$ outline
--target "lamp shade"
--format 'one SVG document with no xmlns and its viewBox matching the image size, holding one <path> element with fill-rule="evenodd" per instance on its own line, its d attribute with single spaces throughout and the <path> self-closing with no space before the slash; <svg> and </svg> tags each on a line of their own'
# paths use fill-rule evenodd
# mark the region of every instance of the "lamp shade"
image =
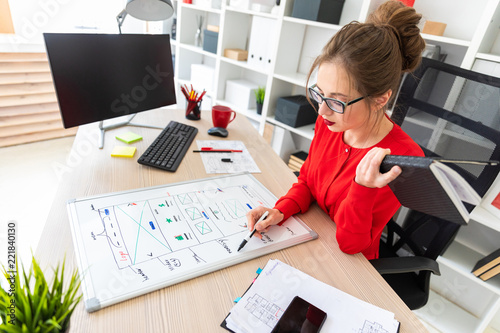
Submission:
<svg viewBox="0 0 500 333">
<path fill-rule="evenodd" d="M 4 33 L 13 34 L 15 33 L 12 19 L 9 5 L 8 0 L 0 0 L 0 33 Z"/>
<path fill-rule="evenodd" d="M 155 21 L 164 20 L 170 17 L 174 12 L 173 6 L 170 0 L 127 0 L 126 10 L 129 14 L 138 19 L 148 21 Z"/>
</svg>

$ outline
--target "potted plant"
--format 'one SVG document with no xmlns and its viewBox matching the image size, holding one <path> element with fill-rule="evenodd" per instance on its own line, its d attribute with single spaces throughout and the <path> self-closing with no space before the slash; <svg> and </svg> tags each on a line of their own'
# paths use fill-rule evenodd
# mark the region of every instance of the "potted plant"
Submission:
<svg viewBox="0 0 500 333">
<path fill-rule="evenodd" d="M 80 281 L 75 270 L 66 288 L 63 280 L 65 264 L 57 265 L 52 282 L 48 283 L 44 274 L 36 260 L 32 256 L 32 266 L 27 276 L 23 266 L 22 272 L 18 270 L 17 261 L 13 271 L 14 265 L 4 266 L 2 273 L 8 282 L 6 290 L 0 286 L 0 317 L 2 321 L 0 325 L 0 331 L 8 333 L 36 332 L 41 333 L 49 332 L 53 333 L 66 332 L 69 328 L 70 318 L 76 306 L 80 301 L 82 296 L 76 296 L 80 285 Z"/>
<path fill-rule="evenodd" d="M 259 87 L 254 91 L 256 100 L 257 114 L 259 114 L 259 116 L 262 112 L 262 108 L 265 95 L 265 87 Z"/>
</svg>

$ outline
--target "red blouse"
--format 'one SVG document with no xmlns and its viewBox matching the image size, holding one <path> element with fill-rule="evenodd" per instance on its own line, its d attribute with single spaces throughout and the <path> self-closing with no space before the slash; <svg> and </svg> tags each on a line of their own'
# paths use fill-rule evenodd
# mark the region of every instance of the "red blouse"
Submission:
<svg viewBox="0 0 500 333">
<path fill-rule="evenodd" d="M 344 253 L 354 254 L 360 252 L 368 259 L 378 258 L 379 252 L 379 242 L 384 227 L 401 205 L 389 187 L 377 188 L 369 188 L 358 184 L 354 181 L 357 165 L 368 151 L 373 147 L 390 148 L 393 155 L 403 155 L 424 156 L 423 151 L 398 125 L 394 124 L 393 128 L 379 143 L 372 147 L 360 149 L 351 147 L 343 142 L 343 132 L 331 132 L 323 122 L 322 117 L 318 117 L 315 126 L 315 135 L 311 144 L 308 157 L 301 168 L 298 180 L 287 193 L 276 202 L 275 208 L 280 210 L 284 214 L 286 219 L 295 213 L 305 213 L 314 200 L 324 210 L 337 225 L 337 232 L 336 237 L 340 248 Z"/>
</svg>

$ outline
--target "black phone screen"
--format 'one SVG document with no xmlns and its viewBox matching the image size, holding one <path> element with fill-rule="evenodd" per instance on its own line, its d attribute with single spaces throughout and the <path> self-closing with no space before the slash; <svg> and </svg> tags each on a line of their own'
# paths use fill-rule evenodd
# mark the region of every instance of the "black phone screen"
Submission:
<svg viewBox="0 0 500 333">
<path fill-rule="evenodd" d="M 314 333 L 319 332 L 327 316 L 325 312 L 306 301 L 297 295 L 292 301 L 283 314 L 274 328 L 271 333 Z"/>
</svg>

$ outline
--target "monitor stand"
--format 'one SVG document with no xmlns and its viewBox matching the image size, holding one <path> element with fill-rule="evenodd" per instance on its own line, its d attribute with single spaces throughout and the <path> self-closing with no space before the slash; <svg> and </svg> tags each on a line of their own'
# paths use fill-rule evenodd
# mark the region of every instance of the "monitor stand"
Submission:
<svg viewBox="0 0 500 333">
<path fill-rule="evenodd" d="M 163 129 L 164 127 L 157 126 L 151 125 L 139 124 L 131 123 L 132 119 L 137 115 L 135 114 L 131 114 L 128 119 L 122 122 L 105 126 L 103 125 L 103 121 L 100 121 L 99 124 L 100 135 L 99 142 L 99 149 L 102 149 L 104 145 L 104 134 L 106 130 L 109 130 L 124 126 L 134 126 L 139 127 L 152 128 Z"/>
</svg>

